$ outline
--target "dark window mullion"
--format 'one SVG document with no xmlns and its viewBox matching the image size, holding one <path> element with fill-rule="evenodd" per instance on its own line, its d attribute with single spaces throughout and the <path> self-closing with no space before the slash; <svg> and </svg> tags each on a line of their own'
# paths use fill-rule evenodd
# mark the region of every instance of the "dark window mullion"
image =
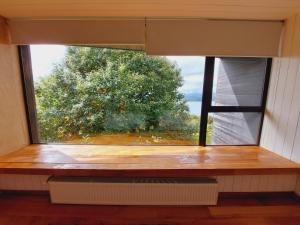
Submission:
<svg viewBox="0 0 300 225">
<path fill-rule="evenodd" d="M 212 96 L 213 85 L 214 73 L 214 69 L 215 57 L 206 57 L 205 64 L 204 76 L 203 89 L 202 101 L 201 116 L 200 124 L 199 145 L 201 146 L 205 146 L 206 144 L 206 135 L 207 129 L 208 115 L 208 111 L 211 106 Z"/>
<path fill-rule="evenodd" d="M 33 144 L 37 144 L 40 142 L 38 128 L 37 124 L 36 105 L 35 100 L 34 85 L 32 71 L 31 56 L 30 51 L 30 47 L 29 45 L 25 45 L 23 46 L 19 46 L 18 49 L 19 53 L 20 67 L 22 79 L 24 98 L 24 102 L 25 100 L 27 118 L 30 141 Z"/>
<path fill-rule="evenodd" d="M 263 90 L 262 101 L 261 99 L 262 114 L 260 124 L 259 132 L 258 136 L 257 145 L 260 145 L 261 136 L 263 124 L 265 112 L 266 110 L 266 105 L 268 92 L 270 79 L 272 66 L 272 58 L 268 58 L 267 61 L 265 73 L 265 78 Z"/>
</svg>

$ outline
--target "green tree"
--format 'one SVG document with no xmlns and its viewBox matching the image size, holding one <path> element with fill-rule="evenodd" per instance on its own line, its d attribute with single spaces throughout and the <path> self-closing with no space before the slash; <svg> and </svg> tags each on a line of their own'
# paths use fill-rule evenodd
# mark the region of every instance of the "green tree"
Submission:
<svg viewBox="0 0 300 225">
<path fill-rule="evenodd" d="M 140 51 L 120 50 L 86 47 L 68 47 L 65 58 L 62 63 L 56 65 L 54 70 L 46 77 L 35 83 L 39 125 L 42 141 L 48 142 L 67 139 L 73 136 L 83 136 L 97 134 L 103 132 L 129 132 L 174 130 L 179 131 L 189 132 L 189 113 L 183 96 L 178 90 L 182 85 L 182 79 L 180 75 L 180 71 L 177 66 L 164 57 L 149 57 Z"/>
</svg>

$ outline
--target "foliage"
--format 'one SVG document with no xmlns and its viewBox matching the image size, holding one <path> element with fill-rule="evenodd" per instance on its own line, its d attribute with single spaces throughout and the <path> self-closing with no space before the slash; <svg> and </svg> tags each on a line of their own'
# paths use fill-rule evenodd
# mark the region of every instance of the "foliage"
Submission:
<svg viewBox="0 0 300 225">
<path fill-rule="evenodd" d="M 120 50 L 86 47 L 68 47 L 66 56 L 63 62 L 55 66 L 54 70 L 46 77 L 35 83 L 39 125 L 42 142 L 50 142 L 63 140 L 73 136 L 86 136 L 106 132 L 136 132 L 159 131 L 175 131 L 186 137 L 198 131 L 198 125 L 191 123 L 191 119 L 184 97 L 177 89 L 182 86 L 182 80 L 179 68 L 165 57 L 150 57 L 139 51 Z"/>
</svg>

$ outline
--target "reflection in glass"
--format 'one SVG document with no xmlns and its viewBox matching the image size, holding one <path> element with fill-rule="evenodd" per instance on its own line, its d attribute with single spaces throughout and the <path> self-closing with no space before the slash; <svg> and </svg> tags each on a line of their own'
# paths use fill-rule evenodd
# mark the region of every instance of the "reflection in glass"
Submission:
<svg viewBox="0 0 300 225">
<path fill-rule="evenodd" d="M 261 99 L 263 92 L 264 82 L 265 78 L 266 58 L 226 58 L 216 58 L 214 77 L 213 100 L 211 105 L 222 106 L 261 106 Z"/>
<path fill-rule="evenodd" d="M 248 145 L 257 144 L 261 119 L 261 113 L 234 113 L 210 113 L 208 117 L 209 122 L 207 126 L 207 144 L 216 145 Z"/>
</svg>

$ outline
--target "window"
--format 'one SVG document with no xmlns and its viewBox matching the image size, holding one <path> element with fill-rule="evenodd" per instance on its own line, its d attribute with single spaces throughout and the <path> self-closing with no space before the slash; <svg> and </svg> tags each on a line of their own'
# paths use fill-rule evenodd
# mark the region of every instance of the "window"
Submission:
<svg viewBox="0 0 300 225">
<path fill-rule="evenodd" d="M 200 131 L 200 142 L 213 145 L 258 145 L 259 141 L 265 108 L 267 94 L 271 65 L 271 59 L 259 58 L 238 58 L 226 57 L 220 58 L 208 57 L 206 65 L 206 74 L 204 84 L 204 96 L 206 100 L 203 106 L 201 116 L 202 123 Z"/>
<path fill-rule="evenodd" d="M 155 56 L 146 56 L 143 51 L 87 47 L 47 46 L 30 46 L 33 74 L 34 91 L 36 102 L 37 125 L 40 143 L 110 144 L 153 145 L 198 145 L 199 130 L 204 66 L 205 58 L 201 57 Z"/>
<path fill-rule="evenodd" d="M 32 143 L 96 144 L 137 145 L 202 145 L 211 144 L 216 145 L 257 144 L 259 140 L 271 63 L 271 59 L 257 58 L 221 58 L 194 56 L 148 56 L 141 50 L 120 49 L 89 47 L 46 45 L 19 46 L 23 76 L 25 97 L 27 105 L 27 111 Z"/>
</svg>

